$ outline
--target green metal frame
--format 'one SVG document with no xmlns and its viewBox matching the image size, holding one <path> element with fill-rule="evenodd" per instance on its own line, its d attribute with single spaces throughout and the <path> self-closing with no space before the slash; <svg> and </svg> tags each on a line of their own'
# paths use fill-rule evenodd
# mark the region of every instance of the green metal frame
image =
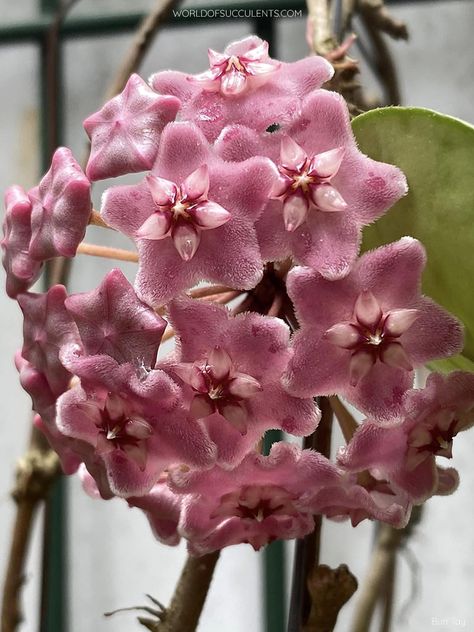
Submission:
<svg viewBox="0 0 474 632">
<path fill-rule="evenodd" d="M 67 17 L 59 28 L 59 39 L 55 65 L 51 63 L 49 34 L 60 4 L 60 0 L 39 0 L 40 15 L 32 20 L 0 24 L 0 45 L 35 43 L 39 49 L 39 72 L 41 80 L 39 101 L 41 113 L 40 144 L 42 173 L 48 169 L 52 153 L 63 141 L 63 114 L 62 105 L 64 100 L 61 44 L 64 40 L 134 31 L 146 15 L 134 12 L 75 17 Z M 65 478 L 61 478 L 54 488 L 46 507 L 44 537 L 44 570 L 41 605 L 41 620 L 38 627 L 39 632 L 68 632 L 67 611 L 68 591 L 67 554 L 67 494 Z M 266 548 L 263 555 L 265 624 L 266 632 L 284 632 L 286 620 L 285 551 L 283 542 L 277 541 Z M 305 10 L 306 5 L 303 0 L 262 0 L 247 2 L 231 2 L 220 5 L 198 7 L 202 15 L 224 8 L 230 10 L 234 9 L 263 10 L 263 17 L 249 18 L 244 16 L 231 18 L 252 24 L 255 33 L 268 41 L 275 57 L 276 33 L 275 18 L 265 16 L 265 10 L 276 9 Z M 166 27 L 183 26 L 195 27 L 217 19 L 222 22 L 229 21 L 227 16 L 192 17 L 191 9 L 181 17 L 169 16 Z M 273 442 L 281 439 L 281 433 L 272 430 L 265 438 L 265 448 L 267 452 Z M 420 3 L 432 0 L 388 0 L 388 4 Z"/>
</svg>

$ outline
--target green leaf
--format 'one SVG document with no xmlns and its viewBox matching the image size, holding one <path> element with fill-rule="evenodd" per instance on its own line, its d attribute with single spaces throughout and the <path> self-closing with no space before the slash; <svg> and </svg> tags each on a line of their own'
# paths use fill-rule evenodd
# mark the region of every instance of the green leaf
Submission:
<svg viewBox="0 0 474 632">
<path fill-rule="evenodd" d="M 433 363 L 433 369 L 445 371 L 459 368 L 474 371 L 474 220 L 474 127 L 459 120 L 427 109 L 393 107 L 370 111 L 355 118 L 352 125 L 361 150 L 374 159 L 399 166 L 408 178 L 409 194 L 397 203 L 386 215 L 365 230 L 362 249 L 367 250 L 396 240 L 405 235 L 415 237 L 423 243 L 428 253 L 428 262 L 423 278 L 423 291 L 455 315 L 464 323 L 466 331 L 465 347 L 462 356 Z"/>
</svg>

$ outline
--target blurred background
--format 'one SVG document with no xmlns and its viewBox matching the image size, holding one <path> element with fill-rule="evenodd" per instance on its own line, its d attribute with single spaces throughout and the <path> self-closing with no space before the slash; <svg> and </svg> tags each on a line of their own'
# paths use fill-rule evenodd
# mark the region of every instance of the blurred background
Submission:
<svg viewBox="0 0 474 632">
<path fill-rule="evenodd" d="M 183 546 L 169 549 L 154 540 L 144 515 L 119 501 L 94 501 L 84 494 L 77 479 L 66 480 L 63 522 L 66 545 L 56 595 L 65 594 L 67 621 L 48 625 L 42 632 L 122 632 L 141 629 L 130 612 L 104 619 L 103 612 L 121 607 L 144 604 L 148 592 L 165 604 L 169 601 L 186 555 Z M 401 555 L 397 577 L 394 631 L 421 632 L 430 629 L 474 631 L 474 529 L 474 469 L 472 462 L 474 435 L 470 432 L 456 444 L 453 464 L 461 474 L 461 487 L 452 497 L 430 499 L 422 519 Z M 473 123 L 474 84 L 472 80 L 474 5 L 472 1 L 401 2 L 387 3 L 394 16 L 408 23 L 410 42 L 388 42 L 397 66 L 403 104 L 428 107 Z M 1 118 L 0 184 L 2 191 L 13 182 L 28 188 L 36 184 L 43 170 L 41 140 L 41 83 L 45 62 L 33 37 L 25 36 L 28 26 L 44 22 L 53 8 L 54 0 L 0 0 L 0 68 Z M 87 144 L 81 121 L 101 106 L 104 94 L 133 38 L 133 29 L 123 27 L 127 15 L 146 13 L 154 3 L 150 0 L 79 0 L 68 17 L 69 21 L 100 23 L 108 15 L 124 16 L 119 31 L 81 33 L 62 39 L 62 143 L 70 147 L 78 160 L 84 156 Z M 264 553 L 255 553 L 247 544 L 223 551 L 199 628 L 200 632 L 284 632 L 279 622 L 267 623 L 264 605 L 265 584 L 278 602 L 279 589 L 264 579 Z M 0 329 L 2 340 L 0 418 L 0 572 L 3 579 L 15 507 L 9 496 L 16 459 L 24 452 L 29 435 L 30 399 L 20 388 L 12 358 L 22 339 L 20 309 L 1 292 Z M 207 69 L 207 47 L 222 50 L 228 42 L 255 31 L 255 22 L 242 20 L 206 21 L 195 19 L 192 24 L 167 26 L 160 31 L 139 73 L 145 77 L 158 70 L 173 68 L 192 73 Z M 321 562 L 334 566 L 345 562 L 360 580 L 364 577 L 374 536 L 374 525 L 366 522 L 353 529 L 348 524 L 324 523 Z M 37 523 L 29 557 L 24 595 L 25 615 L 24 631 L 37 631 L 39 622 L 40 566 L 42 542 L 41 521 Z M 305 17 L 274 20 L 274 56 L 290 62 L 308 54 L 305 38 Z M 91 290 L 105 273 L 115 266 L 114 262 L 79 256 L 74 262 L 69 286 L 72 292 Z M 99 229 L 89 228 L 87 240 L 125 247 L 126 241 L 108 233 L 106 243 Z M 336 630 L 348 631 L 354 597 L 341 612 Z M 376 94 L 379 88 L 367 65 L 363 61 L 361 82 Z M 285 544 L 286 582 L 289 587 L 293 545 Z M 103 185 L 94 186 L 94 207 L 99 208 Z M 132 280 L 135 266 L 125 263 L 122 269 Z M 187 0 L 182 7 L 198 6 L 194 0 Z M 332 441 L 336 449 L 343 441 L 338 436 Z M 356 45 L 350 55 L 361 57 Z M 136 174 L 127 181 L 137 181 L 141 175 Z"/>
</svg>

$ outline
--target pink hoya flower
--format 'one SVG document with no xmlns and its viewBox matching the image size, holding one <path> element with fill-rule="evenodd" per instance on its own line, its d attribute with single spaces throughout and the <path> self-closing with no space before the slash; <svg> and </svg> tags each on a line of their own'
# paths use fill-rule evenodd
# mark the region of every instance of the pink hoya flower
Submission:
<svg viewBox="0 0 474 632">
<path fill-rule="evenodd" d="M 18 295 L 18 301 L 24 316 L 24 323 L 23 327 L 24 341 L 21 356 L 45 377 L 53 395 L 56 397 L 67 390 L 71 375 L 59 360 L 59 354 L 63 345 L 70 343 L 77 343 L 79 339 L 77 328 L 75 324 L 64 305 L 67 294 L 63 285 L 56 285 L 43 294 L 26 293 Z"/>
<path fill-rule="evenodd" d="M 15 364 L 19 373 L 21 385 L 31 397 L 33 405 L 33 410 L 39 413 L 33 417 L 33 423 L 45 436 L 52 448 L 59 456 L 62 468 L 65 474 L 72 474 L 77 470 L 81 460 L 71 448 L 71 440 L 60 434 L 55 425 L 55 407 L 57 396 L 52 391 L 45 375 L 35 368 L 26 360 L 22 357 L 20 351 L 15 354 Z"/>
<path fill-rule="evenodd" d="M 420 504 L 435 493 L 450 493 L 457 485 L 457 476 L 452 468 L 440 472 L 436 465 L 436 456 L 451 458 L 453 437 L 474 425 L 474 373 L 454 372 L 446 376 L 430 374 L 425 389 L 408 391 L 403 398 L 403 405 L 397 422 L 385 427 L 370 419 L 363 422 L 346 448 L 340 450 L 338 461 L 346 469 L 352 471 L 375 470 L 389 481 L 393 488 L 409 495 L 413 503 Z"/>
<path fill-rule="evenodd" d="M 158 157 L 151 173 L 139 185 L 115 187 L 108 190 L 103 199 L 102 214 L 106 222 L 135 239 L 138 247 L 140 262 L 136 283 L 137 292 L 142 299 L 154 306 L 162 305 L 180 292 L 191 287 L 203 279 L 245 289 L 255 286 L 262 274 L 262 263 L 256 237 L 254 225 L 265 205 L 277 175 L 270 160 L 259 157 L 240 163 L 228 164 L 215 156 L 201 132 L 192 123 L 170 123 L 163 132 Z"/>
<path fill-rule="evenodd" d="M 296 268 L 289 273 L 287 283 L 289 295 L 293 301 L 301 328 L 294 336 L 294 354 L 284 380 L 290 393 L 300 396 L 340 394 L 368 414 L 378 418 L 394 416 L 400 411 L 403 395 L 413 384 L 413 369 L 433 359 L 449 356 L 461 350 L 463 341 L 462 328 L 459 321 L 431 300 L 420 294 L 421 275 L 426 259 L 424 248 L 417 240 L 406 237 L 399 241 L 379 248 L 363 255 L 346 278 L 336 281 L 328 281 L 315 271 L 308 268 Z"/>
<path fill-rule="evenodd" d="M 189 417 L 181 404 L 179 390 L 172 380 L 161 370 L 152 370 L 145 376 L 139 375 L 131 363 L 118 365 L 116 361 L 108 356 L 82 356 L 76 345 L 64 348 L 61 358 L 68 369 L 81 379 L 81 385 L 76 386 L 60 397 L 57 406 L 57 428 L 63 434 L 79 441 L 78 452 L 96 482 L 103 497 L 108 497 L 112 494 L 125 497 L 142 495 L 149 491 L 158 480 L 161 473 L 172 464 L 184 463 L 198 467 L 210 467 L 215 460 L 214 447 L 198 422 Z"/>
<path fill-rule="evenodd" d="M 105 354 L 111 356 L 120 363 L 131 362 L 144 370 L 154 367 L 158 347 L 167 323 L 154 311 L 138 299 L 132 287 L 120 270 L 115 269 L 109 272 L 98 288 L 93 291 L 69 296 L 65 302 L 66 309 L 76 323 L 85 353 L 89 355 Z"/>
<path fill-rule="evenodd" d="M 232 317 L 227 308 L 181 297 L 169 305 L 169 317 L 177 337 L 177 353 L 163 363 L 163 367 L 183 382 L 193 417 L 204 421 L 212 440 L 217 444 L 219 462 L 226 466 L 239 462 L 269 428 L 279 428 L 298 436 L 310 434 L 316 427 L 320 415 L 312 399 L 302 399 L 288 395 L 280 385 L 280 379 L 291 356 L 288 328 L 280 319 L 248 313 Z"/>
<path fill-rule="evenodd" d="M 382 521 L 397 528 L 405 527 L 410 517 L 412 507 L 408 495 L 403 492 L 395 492 L 384 480 L 378 480 L 373 477 L 366 477 L 366 480 L 358 480 L 354 477 L 345 477 L 339 472 L 340 478 L 319 489 L 314 490 L 311 486 L 299 502 L 307 507 L 315 514 L 324 514 L 327 518 L 339 521 L 349 517 L 353 528 L 366 519 Z"/>
<path fill-rule="evenodd" d="M 20 186 L 10 186 L 5 193 L 5 213 L 3 225 L 3 237 L 1 244 L 3 251 L 3 265 L 7 273 L 6 284 L 6 292 L 11 298 L 15 298 L 18 294 L 27 290 L 38 278 L 41 272 L 42 263 L 31 258 L 28 251 L 31 237 L 31 218 L 32 204 L 26 192 Z"/>
<path fill-rule="evenodd" d="M 180 104 L 179 100 L 172 96 L 162 96 L 153 91 L 144 80 L 136 74 L 132 74 L 121 94 L 111 99 L 97 112 L 88 117 L 84 122 L 84 127 L 91 140 L 91 152 L 86 171 L 88 177 L 92 180 L 97 180 L 150 169 L 152 166 L 158 150 L 160 135 L 165 125 L 176 117 Z"/>
<path fill-rule="evenodd" d="M 241 43 L 229 45 L 224 53 L 218 53 L 212 49 L 208 50 L 210 69 L 203 73 L 189 78 L 192 82 L 197 84 L 205 90 L 213 92 L 220 92 L 225 96 L 237 96 L 259 87 L 268 81 L 274 72 L 278 70 L 280 64 L 270 59 L 268 53 L 268 42 L 263 41 L 245 50 Z"/>
<path fill-rule="evenodd" d="M 29 255 L 38 262 L 58 256 L 71 257 L 75 255 L 77 247 L 83 238 L 91 213 L 90 182 L 85 176 L 69 149 L 62 147 L 55 151 L 50 169 L 40 182 L 39 186 L 31 190 L 28 195 L 32 203 L 31 226 L 32 237 L 29 246 Z"/>
<path fill-rule="evenodd" d="M 280 179 L 272 194 L 273 200 L 269 202 L 256 226 L 263 259 L 275 261 L 291 256 L 297 263 L 312 267 L 328 279 L 336 279 L 347 275 L 359 251 L 362 227 L 373 222 L 407 192 L 406 178 L 397 167 L 372 160 L 360 152 L 352 132 L 346 103 L 339 94 L 323 90 L 317 90 L 305 98 L 299 115 L 291 123 L 272 134 L 258 135 L 248 128 L 241 125 L 228 126 L 222 132 L 216 144 L 216 151 L 226 160 L 242 160 L 254 155 L 269 156 L 278 166 Z"/>
<path fill-rule="evenodd" d="M 232 472 L 217 466 L 208 471 L 194 471 L 183 468 L 175 468 L 170 471 L 170 486 L 173 491 L 184 494 L 178 532 L 187 539 L 189 552 L 194 555 L 200 555 L 235 544 L 250 543 L 255 550 L 276 539 L 288 539 L 304 537 L 314 529 L 314 522 L 311 509 L 299 507 L 298 501 L 310 485 L 322 487 L 334 477 L 335 466 L 318 453 L 309 450 L 301 451 L 296 445 L 281 443 L 273 444 L 269 457 L 252 451 Z"/>
<path fill-rule="evenodd" d="M 176 96 L 181 102 L 179 119 L 193 121 L 211 142 L 217 138 L 225 125 L 236 124 L 244 122 L 259 134 L 265 134 L 267 129 L 282 125 L 288 125 L 300 112 L 302 98 L 331 78 L 333 71 L 331 64 L 321 57 L 312 56 L 293 63 L 276 62 L 268 57 L 267 43 L 254 36 L 230 44 L 222 54 L 210 51 L 211 70 L 196 76 L 174 71 L 159 72 L 151 77 L 150 83 L 158 93 Z"/>
</svg>

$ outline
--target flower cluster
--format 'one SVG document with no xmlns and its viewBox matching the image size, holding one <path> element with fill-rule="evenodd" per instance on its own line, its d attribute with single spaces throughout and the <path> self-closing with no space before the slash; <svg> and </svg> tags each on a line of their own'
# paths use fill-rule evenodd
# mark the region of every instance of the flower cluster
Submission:
<svg viewBox="0 0 474 632">
<path fill-rule="evenodd" d="M 371 160 L 360 152 L 352 135 L 346 106 L 340 95 L 320 88 L 332 75 L 332 67 L 317 55 L 289 64 L 270 59 L 266 42 L 250 37 L 229 45 L 223 53 L 209 51 L 210 69 L 197 76 L 168 71 L 153 75 L 148 83 L 133 74 L 122 92 L 84 122 L 92 150 L 84 174 L 67 148 L 58 149 L 40 185 L 27 192 L 15 185 L 6 192 L 3 248 L 8 294 L 17 299 L 24 315 L 24 345 L 15 358 L 22 385 L 32 397 L 36 423 L 58 454 L 65 473 L 80 472 L 86 491 L 104 499 L 119 497 L 145 512 L 158 539 L 172 545 L 184 537 L 195 556 L 243 541 L 257 549 L 276 538 L 300 538 L 314 530 L 314 514 L 349 518 L 354 526 L 367 517 L 403 527 L 413 506 L 436 494 L 451 493 L 459 482 L 455 469 L 438 467 L 435 457 L 450 457 L 454 435 L 474 424 L 474 375 L 456 372 L 444 377 L 432 374 L 425 389 L 413 389 L 414 370 L 431 360 L 456 354 L 462 347 L 462 328 L 457 319 L 421 293 L 421 275 L 426 262 L 424 247 L 409 236 L 359 256 L 362 227 L 382 216 L 407 190 L 404 176 L 396 167 Z M 137 173 L 135 184 L 111 184 L 101 200 L 102 222 L 128 236 L 137 245 L 139 267 L 133 285 L 115 268 L 90 292 L 69 295 L 60 284 L 41 294 L 29 291 L 47 259 L 74 256 L 92 215 L 91 181 Z M 266 432 L 275 428 L 300 438 L 315 432 L 320 416 L 316 398 L 337 394 L 367 416 L 333 462 L 316 451 L 278 441 L 265 456 L 261 444 Z M 166 327 L 175 335 L 175 348 L 167 356 L 157 355 Z M 203 279 L 212 285 L 195 288 Z"/>
</svg>

